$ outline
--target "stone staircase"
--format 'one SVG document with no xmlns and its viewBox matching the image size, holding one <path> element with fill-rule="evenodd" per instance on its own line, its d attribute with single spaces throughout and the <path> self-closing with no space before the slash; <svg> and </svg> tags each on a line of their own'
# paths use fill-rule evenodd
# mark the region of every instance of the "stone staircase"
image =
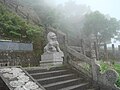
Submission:
<svg viewBox="0 0 120 90">
<path fill-rule="evenodd" d="M 62 66 L 63 67 L 55 67 L 48 69 L 36 69 L 32 70 L 32 69 L 27 70 L 28 73 L 38 82 L 46 89 L 44 90 L 95 90 L 92 86 L 90 82 L 88 81 L 90 80 L 86 80 L 83 75 L 74 70 L 73 69 Z"/>
</svg>

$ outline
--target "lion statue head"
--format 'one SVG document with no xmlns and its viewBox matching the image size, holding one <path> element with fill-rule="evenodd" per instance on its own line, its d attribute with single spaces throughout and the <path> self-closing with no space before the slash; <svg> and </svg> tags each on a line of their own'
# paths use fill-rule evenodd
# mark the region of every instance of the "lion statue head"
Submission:
<svg viewBox="0 0 120 90">
<path fill-rule="evenodd" d="M 59 47 L 59 43 L 58 43 L 56 34 L 53 32 L 49 32 L 47 35 L 48 44 L 44 47 L 44 51 L 45 53 L 58 52 L 62 52 Z"/>
</svg>

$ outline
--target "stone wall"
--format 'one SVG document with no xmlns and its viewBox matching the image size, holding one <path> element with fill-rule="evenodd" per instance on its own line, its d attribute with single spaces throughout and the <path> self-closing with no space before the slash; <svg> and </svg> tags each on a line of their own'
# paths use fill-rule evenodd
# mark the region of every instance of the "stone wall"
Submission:
<svg viewBox="0 0 120 90">
<path fill-rule="evenodd" d="M 13 42 L 11 41 L 12 42 L 7 41 L 9 42 L 4 41 L 0 41 L 0 51 L 33 51 L 33 44 L 31 43 L 21 43 Z"/>
</svg>

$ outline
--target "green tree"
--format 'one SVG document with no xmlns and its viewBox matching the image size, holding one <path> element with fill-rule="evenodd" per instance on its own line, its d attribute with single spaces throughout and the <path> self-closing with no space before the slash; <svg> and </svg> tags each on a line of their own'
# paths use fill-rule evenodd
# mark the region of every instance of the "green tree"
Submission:
<svg viewBox="0 0 120 90">
<path fill-rule="evenodd" d="M 9 39 L 13 41 L 28 42 L 33 42 L 33 49 L 34 55 L 35 57 L 38 56 L 39 58 L 42 52 L 44 42 L 42 41 L 44 41 L 43 38 L 43 30 L 44 28 L 38 26 L 33 24 L 34 23 L 29 22 L 29 23 L 20 17 L 16 14 L 12 12 L 9 11 L 6 7 L 1 4 L 0 5 L 0 35 L 2 39 Z M 38 59 L 33 60 L 36 62 L 36 66 L 37 65 L 39 61 L 40 60 L 36 61 Z"/>
<path fill-rule="evenodd" d="M 26 33 L 27 27 L 28 27 L 26 22 L 18 16 L 15 14 L 7 10 L 6 7 L 0 4 L 0 28 L 1 36 L 7 39 L 17 40 L 21 40 L 20 41 L 24 39 L 25 38 L 27 38 L 27 34 Z"/>
<path fill-rule="evenodd" d="M 38 37 L 36 38 L 35 39 L 36 35 L 40 34 L 39 35 L 40 37 L 42 33 L 38 33 L 44 31 L 40 28 L 42 27 L 39 27 L 30 23 L 28 23 L 20 17 L 14 13 L 9 11 L 8 10 L 6 7 L 0 4 L 0 35 L 5 39 L 12 39 L 13 41 L 16 40 L 14 41 L 18 40 L 22 42 L 29 41 L 31 41 L 35 43 L 37 41 Z M 31 31 L 31 34 L 27 33 Z M 34 40 L 33 38 L 34 36 Z M 41 40 L 40 38 L 39 40 Z"/>
<path fill-rule="evenodd" d="M 85 21 L 83 28 L 83 31 L 82 32 L 84 36 L 82 37 L 89 38 L 90 40 L 92 34 L 93 35 L 94 35 L 97 42 L 97 44 L 109 42 L 111 39 L 112 38 L 116 35 L 117 35 L 117 33 L 120 27 L 119 22 L 114 18 L 109 18 L 97 11 L 93 12 L 89 14 L 87 14 L 85 18 L 86 18 Z"/>
<path fill-rule="evenodd" d="M 30 24 L 29 28 L 26 33 L 27 33 L 28 36 L 33 43 L 34 49 L 36 56 L 40 56 L 43 52 L 42 53 L 43 49 L 43 45 L 44 43 L 43 32 L 44 28 L 33 25 L 35 26 L 32 26 Z"/>
</svg>

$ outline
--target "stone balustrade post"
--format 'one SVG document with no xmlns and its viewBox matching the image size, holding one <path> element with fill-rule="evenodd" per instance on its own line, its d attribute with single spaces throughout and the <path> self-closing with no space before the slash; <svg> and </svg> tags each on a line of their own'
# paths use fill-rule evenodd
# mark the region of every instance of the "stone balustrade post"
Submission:
<svg viewBox="0 0 120 90">
<path fill-rule="evenodd" d="M 92 75 L 93 81 L 96 81 L 97 83 L 98 78 L 98 74 L 96 73 L 98 73 L 96 61 L 96 54 L 95 49 L 95 45 L 96 41 L 95 43 L 95 38 L 93 34 L 91 37 L 92 40 L 91 45 L 91 59 L 92 71 Z"/>
<path fill-rule="evenodd" d="M 97 81 L 98 76 L 97 75 L 96 60 L 96 56 L 95 51 L 93 48 L 91 51 L 92 60 L 91 58 L 92 71 L 92 77 L 94 81 Z"/>
<path fill-rule="evenodd" d="M 63 64 L 67 64 L 68 60 L 67 59 L 67 41 L 68 43 L 67 39 L 67 35 L 65 35 L 64 38 L 64 52 L 63 50 L 64 54 L 64 59 Z"/>
</svg>

